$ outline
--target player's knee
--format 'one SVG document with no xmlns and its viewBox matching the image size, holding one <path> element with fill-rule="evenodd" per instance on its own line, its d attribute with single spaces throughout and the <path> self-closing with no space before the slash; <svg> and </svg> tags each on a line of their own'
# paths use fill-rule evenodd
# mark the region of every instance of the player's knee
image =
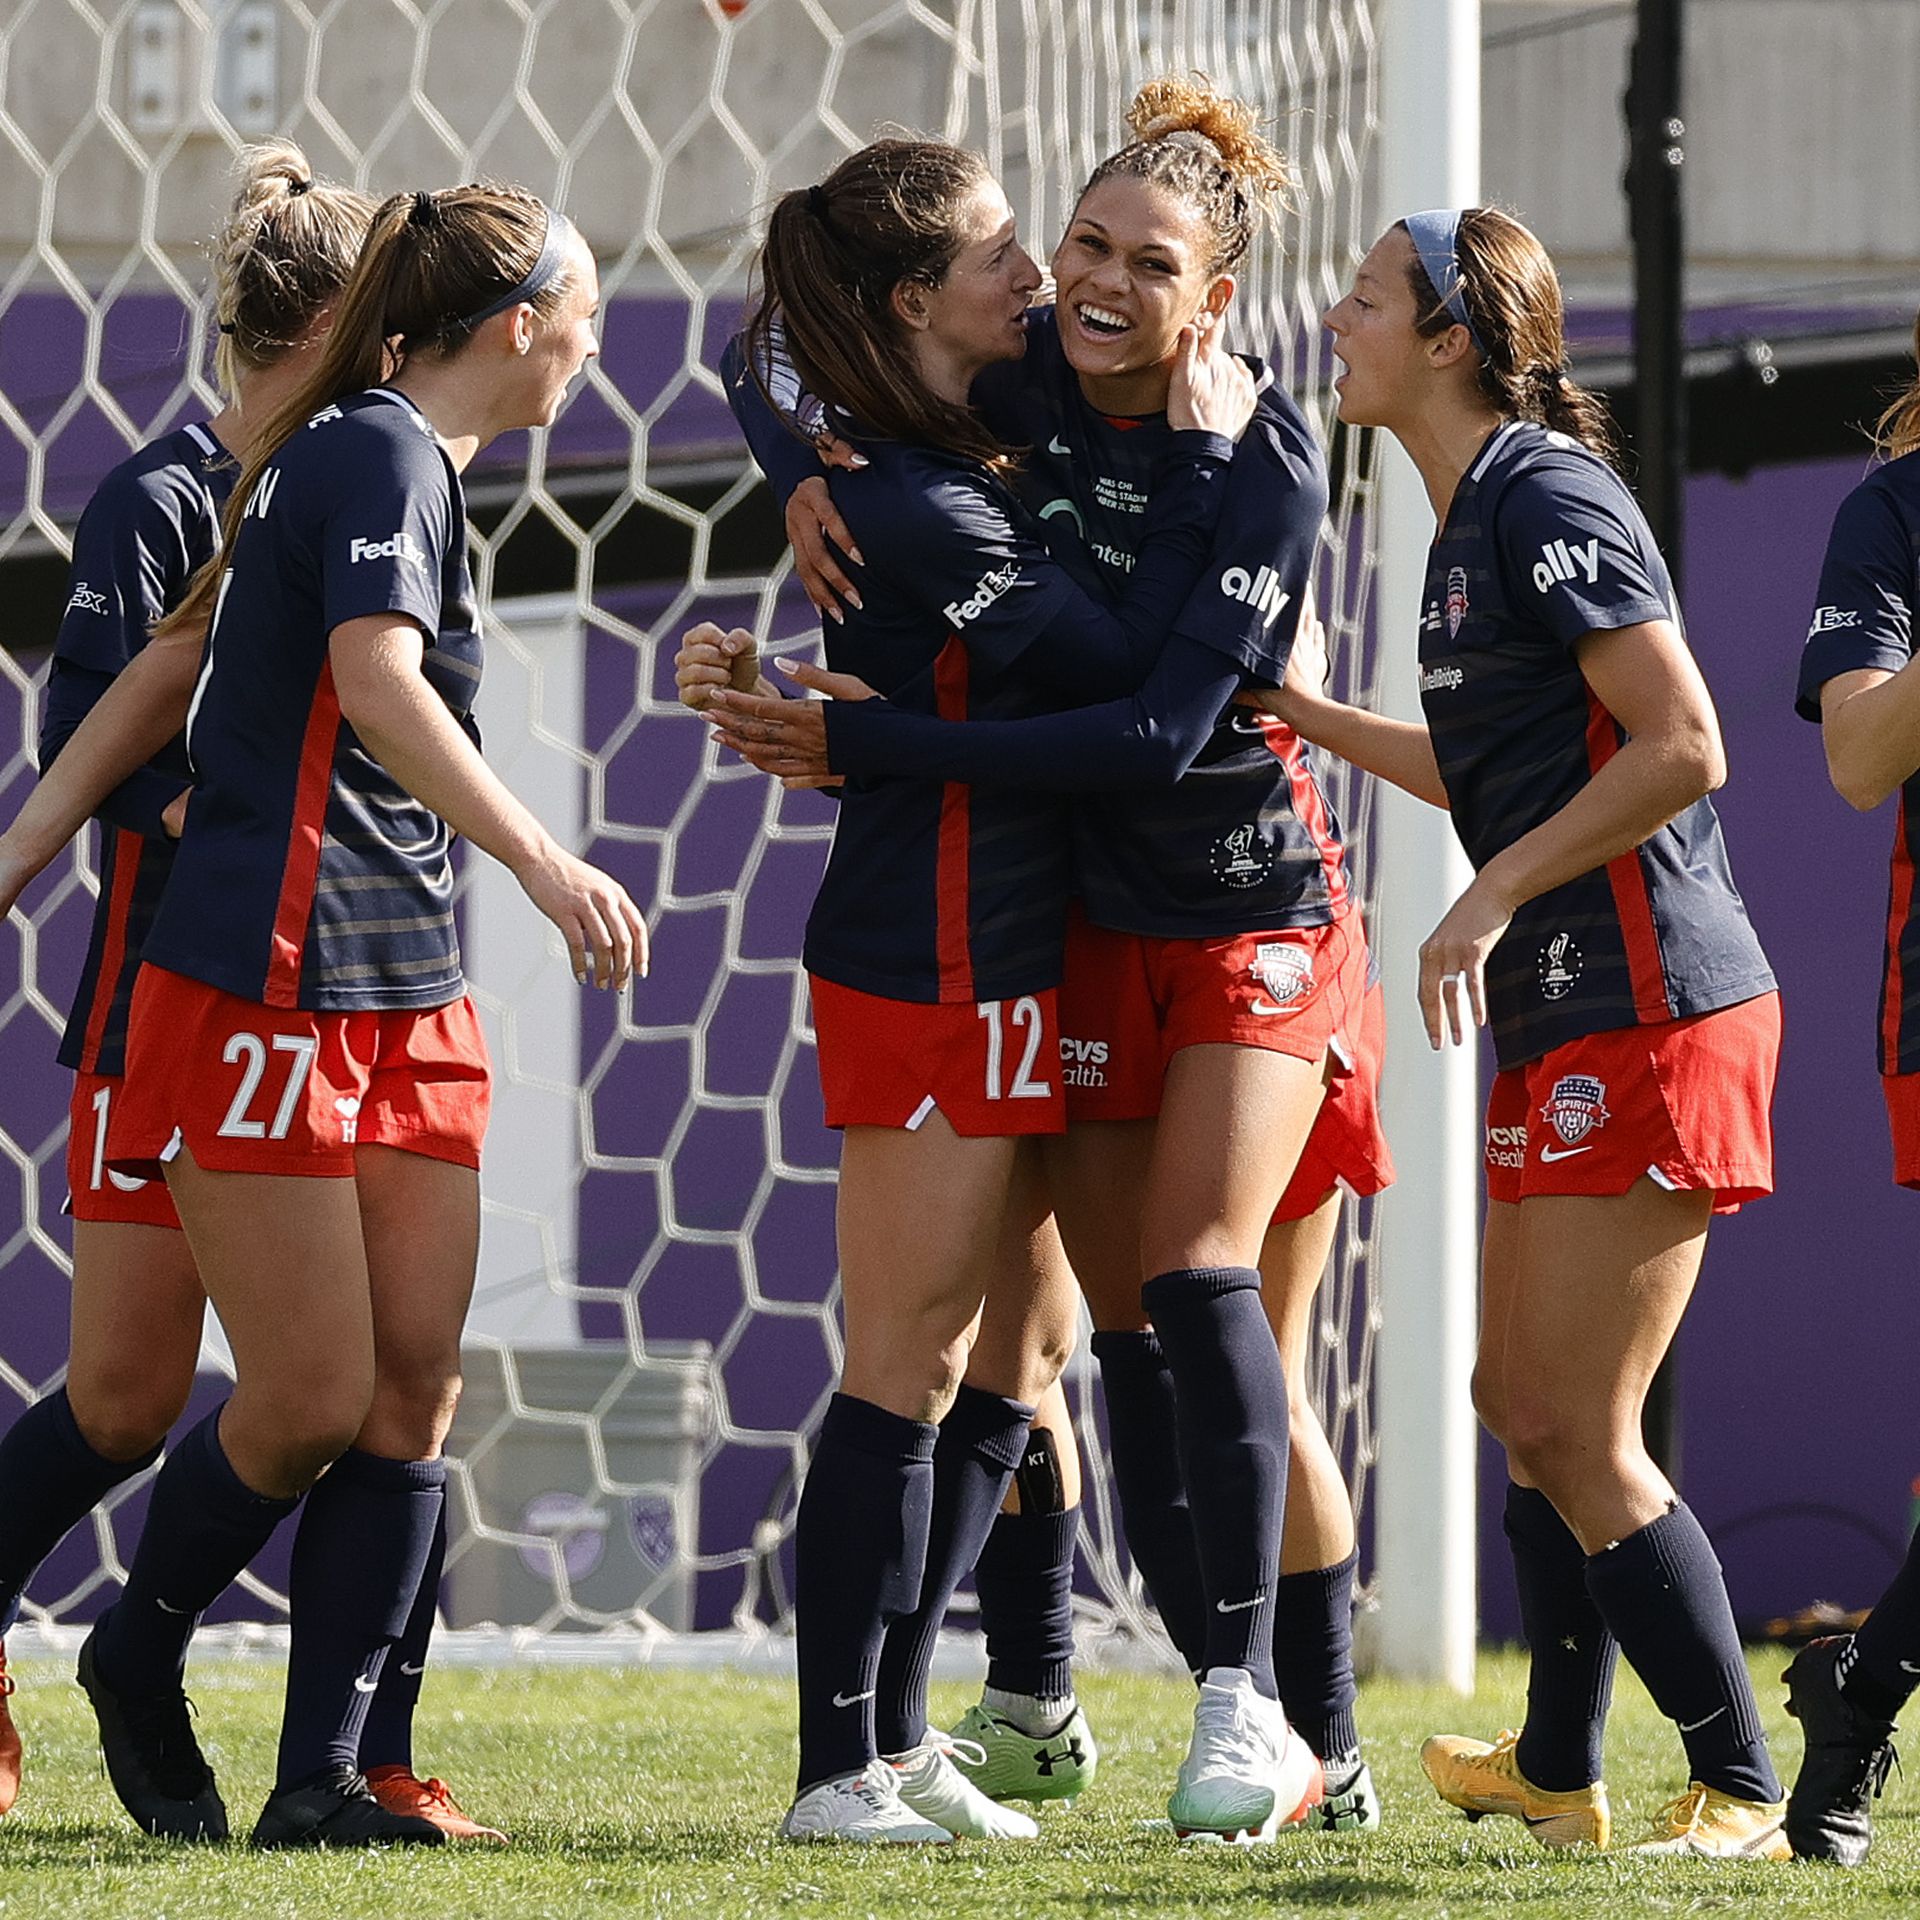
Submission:
<svg viewBox="0 0 1920 1920">
<path fill-rule="evenodd" d="M 1508 1394 L 1502 1438 L 1511 1461 L 1527 1479 L 1551 1497 L 1584 1475 L 1596 1460 L 1591 1434 L 1553 1396 L 1518 1389 Z"/>
<path fill-rule="evenodd" d="M 362 1443 L 397 1458 L 431 1458 L 438 1453 L 452 1426 L 463 1381 L 456 1367 L 442 1364 L 394 1370 L 383 1365 L 377 1375 L 373 1398 L 364 1427 Z"/>
<path fill-rule="evenodd" d="M 1488 1433 L 1504 1445 L 1509 1443 L 1508 1426 L 1509 1414 L 1505 1382 L 1499 1370 L 1486 1362 L 1475 1365 L 1471 1380 L 1471 1397 L 1477 1418 Z"/>
<path fill-rule="evenodd" d="M 108 1460 L 124 1462 L 142 1459 L 160 1444 L 184 1411 L 192 1379 L 145 1378 L 132 1371 L 90 1372 L 70 1372 L 67 1385 L 68 1401 L 80 1431 L 88 1446 Z"/>
</svg>

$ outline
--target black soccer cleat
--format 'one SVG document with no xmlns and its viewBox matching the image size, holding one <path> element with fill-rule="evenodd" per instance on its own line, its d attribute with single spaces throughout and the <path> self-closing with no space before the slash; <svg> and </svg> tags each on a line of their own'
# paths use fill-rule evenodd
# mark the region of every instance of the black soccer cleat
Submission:
<svg viewBox="0 0 1920 1920">
<path fill-rule="evenodd" d="M 190 1841 L 225 1842 L 229 1832 L 225 1808 L 193 1731 L 187 1698 L 175 1680 L 153 1695 L 121 1695 L 101 1678 L 96 1661 L 97 1622 L 80 1649 L 75 1677 L 92 1704 L 109 1781 L 121 1803 L 138 1826 L 152 1837 Z"/>
<path fill-rule="evenodd" d="M 1835 1678 L 1836 1662 L 1851 1644 L 1851 1635 L 1818 1638 L 1805 1645 L 1782 1675 L 1788 1687 L 1787 1711 L 1801 1722 L 1805 1743 L 1804 1758 L 1786 1807 L 1785 1830 L 1795 1856 L 1854 1867 L 1866 1861 L 1871 1837 L 1871 1804 L 1882 1792 L 1897 1758 L 1892 1741 L 1894 1723 L 1868 1715 L 1845 1698 Z"/>
<path fill-rule="evenodd" d="M 384 1845 L 443 1845 L 446 1834 L 430 1820 L 389 1812 L 373 1795 L 363 1775 L 345 1766 L 305 1785 L 278 1790 L 268 1799 L 251 1837 L 251 1845 L 258 1849 L 360 1847 Z"/>
</svg>

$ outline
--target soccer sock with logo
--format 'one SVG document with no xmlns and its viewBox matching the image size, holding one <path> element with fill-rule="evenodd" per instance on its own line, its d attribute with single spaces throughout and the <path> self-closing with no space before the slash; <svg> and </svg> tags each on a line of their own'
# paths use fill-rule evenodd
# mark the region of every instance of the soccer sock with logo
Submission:
<svg viewBox="0 0 1920 1920">
<path fill-rule="evenodd" d="M 259 1495 L 238 1477 L 219 1442 L 217 1409 L 182 1437 L 154 1481 L 142 1532 L 123 1591 L 96 1627 L 95 1656 L 100 1675 L 116 1693 L 133 1696 L 156 1693 L 180 1685 L 188 1646 L 199 1616 L 255 1557 L 278 1525 L 299 1503 L 298 1499 Z"/>
<path fill-rule="evenodd" d="M 1073 1694 L 1073 1580 L 1081 1512 L 1077 1506 L 1054 1512 L 1003 1512 L 997 1517 L 973 1573 L 988 1654 L 987 1689 L 1002 1696 L 1019 1696 L 1057 1708 L 1053 1721 L 1070 1711 Z M 1038 1736 L 1050 1728 L 1025 1728 Z"/>
<path fill-rule="evenodd" d="M 384 1766 L 412 1767 L 412 1728 L 436 1621 L 447 1540 L 446 1503 L 443 1497 L 414 1602 L 405 1628 L 389 1652 L 361 1734 L 359 1753 L 363 1772 Z"/>
<path fill-rule="evenodd" d="M 1175 1379 L 1179 1450 L 1207 1601 L 1204 1668 L 1237 1667 L 1248 1671 L 1258 1692 L 1277 1699 L 1272 1663 L 1274 1587 L 1277 1583 L 1288 1454 L 1288 1403 L 1283 1367 L 1260 1296 L 1261 1275 L 1255 1268 L 1203 1268 L 1166 1272 L 1146 1282 L 1141 1295 Z"/>
<path fill-rule="evenodd" d="M 395 1460 L 354 1449 L 341 1455 L 309 1494 L 295 1541 L 289 1580 L 290 1649 L 275 1791 L 298 1786 L 343 1767 L 358 1770 L 361 1732 L 390 1649 L 408 1624 L 444 1505 L 445 1460 Z"/>
<path fill-rule="evenodd" d="M 1587 1554 L 1550 1501 L 1537 1489 L 1508 1483 L 1503 1521 L 1513 1561 L 1524 1637 L 1530 1655 L 1526 1714 L 1516 1756 L 1521 1771 L 1534 1786 L 1550 1792 L 1575 1791 L 1601 1779 L 1604 1732 L 1619 1649 L 1587 1587 Z"/>
<path fill-rule="evenodd" d="M 908 1752 L 925 1738 L 927 1690 L 939 1631 L 954 1590 L 976 1563 L 1023 1453 L 1034 1407 L 962 1384 L 941 1426 L 933 1457 L 933 1494 L 920 1596 L 914 1611 L 888 1625 L 876 1682 L 875 1741 L 881 1755 Z"/>
<path fill-rule="evenodd" d="M 795 1633 L 799 1680 L 799 1788 L 861 1769 L 876 1756 L 874 1704 L 882 1646 L 889 1622 L 913 1611 L 920 1599 L 932 1510 L 937 1426 L 909 1419 L 843 1392 L 830 1401 L 806 1476 L 795 1524 L 796 1580 Z"/>
<path fill-rule="evenodd" d="M 15 1623 L 22 1593 L 35 1570 L 65 1535 L 115 1486 L 145 1469 L 160 1454 L 158 1445 L 140 1458 L 116 1462 L 96 1452 L 80 1429 L 63 1386 L 23 1411 L 0 1442 L 0 1637 Z"/>
<path fill-rule="evenodd" d="M 1878 1719 L 1893 1720 L 1920 1683 L 1920 1533 L 1915 1534 L 1904 1563 L 1842 1656 L 1839 1668 L 1842 1695 L 1861 1711 Z"/>
<path fill-rule="evenodd" d="M 1354 1714 L 1356 1690 L 1352 1653 L 1353 1586 L 1357 1569 L 1357 1553 L 1330 1567 L 1281 1575 L 1275 1589 L 1273 1659 L 1278 1692 L 1288 1720 L 1332 1774 L 1347 1770 L 1358 1760 L 1360 1744 Z"/>
<path fill-rule="evenodd" d="M 1158 1338 L 1152 1331 L 1095 1331 L 1089 1347 L 1099 1367 L 1107 1411 L 1109 1460 L 1127 1548 L 1166 1630 L 1191 1673 L 1199 1677 L 1205 1662 L 1207 1607 L 1180 1456 L 1173 1376 Z"/>
<path fill-rule="evenodd" d="M 1587 1559 L 1587 1583 L 1598 1610 L 1661 1711 L 1679 1727 L 1693 1780 L 1743 1800 L 1773 1802 L 1783 1797 L 1768 1752 L 1719 1563 L 1703 1530 L 1685 1503 L 1677 1503 L 1666 1514 Z"/>
</svg>

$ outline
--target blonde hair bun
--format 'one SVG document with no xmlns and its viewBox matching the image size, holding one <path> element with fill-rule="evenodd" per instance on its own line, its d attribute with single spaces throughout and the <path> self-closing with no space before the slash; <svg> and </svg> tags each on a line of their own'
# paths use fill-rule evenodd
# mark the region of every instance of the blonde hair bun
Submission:
<svg viewBox="0 0 1920 1920">
<path fill-rule="evenodd" d="M 1294 176 L 1286 157 L 1261 134 L 1259 112 L 1249 103 L 1219 92 L 1204 73 L 1159 76 L 1140 87 L 1126 116 L 1126 125 L 1136 140 L 1145 145 L 1188 133 L 1209 141 L 1219 153 L 1224 166 L 1247 188 L 1285 203 L 1293 190 Z"/>
</svg>

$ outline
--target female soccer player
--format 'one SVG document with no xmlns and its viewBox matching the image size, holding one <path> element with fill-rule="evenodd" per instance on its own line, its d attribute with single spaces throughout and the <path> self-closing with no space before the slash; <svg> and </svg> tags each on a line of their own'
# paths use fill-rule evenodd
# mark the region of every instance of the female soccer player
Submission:
<svg viewBox="0 0 1920 1920">
<path fill-rule="evenodd" d="M 1641 1404 L 1694 1286 L 1711 1215 L 1771 1189 L 1769 1117 L 1780 1022 L 1773 980 L 1733 884 L 1708 794 L 1725 776 L 1717 719 L 1683 637 L 1667 571 L 1629 494 L 1608 463 L 1600 409 L 1567 379 L 1558 279 L 1535 237 L 1497 210 L 1412 215 L 1385 232 L 1330 315 L 1343 421 L 1391 430 L 1419 467 L 1437 519 L 1419 641 L 1424 723 L 1395 722 L 1290 686 L 1273 703 L 1306 737 L 1450 811 L 1478 874 L 1423 946 L 1419 998 L 1432 1045 L 1490 1020 L 1500 1069 L 1489 1100 L 1482 1330 L 1474 1393 L 1481 1418 L 1506 1447 L 1512 1480 L 1505 1509 L 1532 1663 L 1525 1728 L 1493 1744 L 1436 1736 L 1422 1760 L 1443 1798 L 1472 1812 L 1520 1815 L 1548 1844 L 1606 1843 L 1610 1824 L 1599 1753 L 1616 1649 L 1622 1648 L 1684 1740 L 1693 1782 L 1658 1818 L 1655 1851 L 1783 1858 L 1782 1806 L 1716 1559 L 1699 1525 L 1643 1448 Z"/>
<path fill-rule="evenodd" d="M 1920 728 L 1911 712 L 1920 683 L 1911 668 L 1920 591 L 1920 380 L 1915 381 L 1879 422 L 1884 463 L 1844 500 L 1833 524 L 1799 672 L 1797 710 L 1821 724 L 1832 785 L 1852 806 L 1867 812 L 1899 792 L 1879 1034 L 1880 1064 L 1893 1141 L 1894 1179 L 1903 1186 L 1920 1186 L 1920 1030 L 1911 1007 L 1920 929 L 1915 920 L 1911 810 L 1920 758 Z M 1788 1708 L 1802 1723 L 1806 1751 L 1787 1806 L 1786 1831 L 1796 1855 L 1855 1865 L 1865 1860 L 1871 1836 L 1871 1804 L 1891 1770 L 1894 1722 L 1920 1675 L 1920 1535 L 1907 1560 L 1858 1633 L 1815 1640 L 1787 1669 Z"/>
<path fill-rule="evenodd" d="M 847 1129 L 839 1188 L 847 1364 L 813 1459 L 797 1523 L 802 1789 L 783 1830 L 796 1837 L 937 1838 L 956 1830 L 1032 1832 L 986 1804 L 924 1735 L 924 1670 L 948 1595 L 976 1555 L 1023 1446 L 1032 1409 L 1002 1380 L 958 1384 L 971 1325 L 992 1278 L 1014 1271 L 998 1250 L 1043 1215 L 1016 1140 L 1061 1125 L 1054 1010 L 1067 886 L 1065 821 L 1045 799 L 917 778 L 850 781 L 806 945 L 829 1122 Z M 775 208 L 761 261 L 766 294 L 727 376 L 757 450 L 778 445 L 785 431 L 762 397 L 783 352 L 869 463 L 841 478 L 840 506 L 870 563 L 862 597 L 829 643 L 835 665 L 867 675 L 903 706 L 975 722 L 1139 684 L 1166 628 L 1184 618 L 1209 552 L 1225 445 L 1177 430 L 1213 421 L 1240 430 L 1251 410 L 1252 380 L 1223 354 L 1198 351 L 1191 330 L 1170 409 L 1174 428 L 1150 455 L 1156 492 L 1134 535 L 1140 547 L 1118 612 L 1092 602 L 1053 559 L 1003 483 L 1009 457 L 966 403 L 980 371 L 1024 352 L 1024 311 L 1040 276 L 1018 247 L 1004 198 L 976 157 L 924 142 L 881 142 Z M 1224 700 L 1238 674 L 1211 666 Z M 918 1257 L 903 1273 L 896 1249 L 911 1240 Z"/>
<path fill-rule="evenodd" d="M 0 1443 L 0 1631 L 17 1616 L 23 1587 L 57 1540 L 112 1488 L 150 1465 L 192 1388 L 205 1296 L 164 1184 L 110 1173 L 104 1160 L 108 1119 L 121 1087 L 127 1010 L 143 939 L 166 877 L 191 775 L 176 740 L 104 802 L 101 879 L 88 953 L 59 1057 L 76 1072 L 67 1157 L 73 1246 L 71 1343 L 64 1386 L 27 1410 Z M 219 335 L 214 371 L 228 403 L 210 421 L 188 425 L 140 450 L 104 480 L 77 527 L 68 605 L 56 642 L 40 753 L 48 763 L 219 544 L 219 516 L 254 424 L 274 411 L 310 366 L 373 217 L 373 199 L 315 176 L 297 146 L 277 140 L 242 151 L 233 206 L 212 250 Z M 397 1684 L 390 1668 L 371 1714 L 363 1748 L 377 1792 L 429 1806 L 449 1829 L 479 1832 L 443 1794 L 412 1778 L 408 1740 L 417 1684 Z M 19 1785 L 20 1745 L 7 1713 L 4 1655 L 0 1653 L 0 1813 L 11 1807 Z M 439 1579 L 430 1572 L 397 1661 L 417 1671 L 424 1662 Z"/>
<path fill-rule="evenodd" d="M 771 771 L 935 776 L 997 787 L 1123 788 L 1076 809 L 1075 855 L 1087 916 L 1071 934 L 1064 997 L 1071 1128 L 1048 1173 L 1067 1248 L 1092 1301 L 1130 1543 L 1202 1683 L 1193 1744 L 1169 1810 L 1182 1829 L 1241 1832 L 1293 1813 L 1300 1796 L 1275 1796 L 1290 1744 L 1272 1673 L 1275 1606 L 1310 1585 L 1323 1646 L 1350 1635 L 1350 1537 L 1327 1577 L 1278 1588 L 1288 1393 L 1253 1263 L 1332 1080 L 1349 1078 L 1368 965 L 1331 815 L 1292 733 L 1226 709 L 1245 680 L 1278 680 L 1305 597 L 1326 491 L 1318 450 L 1298 409 L 1269 385 L 1234 473 L 1245 515 L 1221 541 L 1227 563 L 1183 615 L 1139 695 L 1075 715 L 959 728 L 876 701 L 817 710 L 727 694 L 718 703 L 743 723 L 728 737 Z M 983 378 L 975 396 L 1005 435 L 1034 447 L 1024 490 L 1059 539 L 1071 527 L 1110 586 L 1126 580 L 1180 327 L 1216 329 L 1266 201 L 1286 184 L 1285 164 L 1256 135 L 1252 110 L 1197 83 L 1169 79 L 1142 90 L 1129 119 L 1138 138 L 1094 172 L 1054 261 L 1059 304 L 1033 327 L 1027 359 Z M 1343 1717 L 1313 1685 L 1316 1734 L 1341 1762 L 1342 1788 L 1361 1788 L 1348 1661 Z M 1280 1325 L 1299 1323 L 1324 1261 L 1324 1245 L 1276 1295 Z M 1032 1720 L 1011 1726 L 1052 1773 L 1050 1703 L 1031 1701 Z M 1351 1155 L 1290 1200 L 1289 1214 L 1316 1213 Z M 992 1749 L 1006 1718 L 992 1702 L 961 1729 Z M 832 692 L 865 692 L 855 681 L 801 674 Z M 1377 1153 L 1354 1176 L 1376 1190 Z"/>
<path fill-rule="evenodd" d="M 442 1440 L 458 1393 L 458 1337 L 472 1286 L 488 1067 L 454 947 L 448 854 L 452 830 L 504 860 L 569 941 L 577 971 L 619 986 L 646 949 L 640 916 L 617 883 L 561 851 L 484 766 L 467 718 L 481 667 L 458 474 L 496 433 L 549 421 L 594 344 L 596 277 L 587 247 L 567 222 L 518 189 L 478 186 L 396 196 L 381 207 L 317 360 L 255 431 L 226 515 L 224 543 L 155 640 L 209 631 L 186 742 L 198 782 L 132 1000 L 125 1089 L 111 1125 L 105 1164 L 144 1177 L 162 1169 L 236 1357 L 234 1395 L 169 1455 L 123 1595 L 93 1629 L 79 1660 L 118 1793 L 149 1831 L 216 1835 L 225 1817 L 187 1720 L 180 1676 L 193 1623 L 315 1481 L 291 1570 L 293 1641 L 276 1787 L 253 1833 L 261 1846 L 442 1840 L 438 1824 L 381 1807 L 356 1771 L 361 1724 L 387 1654 L 411 1613 L 442 1506 Z M 91 714 L 7 837 L 6 872 L 31 871 L 59 827 L 180 713 L 151 714 L 130 697 L 144 654 Z"/>
</svg>

